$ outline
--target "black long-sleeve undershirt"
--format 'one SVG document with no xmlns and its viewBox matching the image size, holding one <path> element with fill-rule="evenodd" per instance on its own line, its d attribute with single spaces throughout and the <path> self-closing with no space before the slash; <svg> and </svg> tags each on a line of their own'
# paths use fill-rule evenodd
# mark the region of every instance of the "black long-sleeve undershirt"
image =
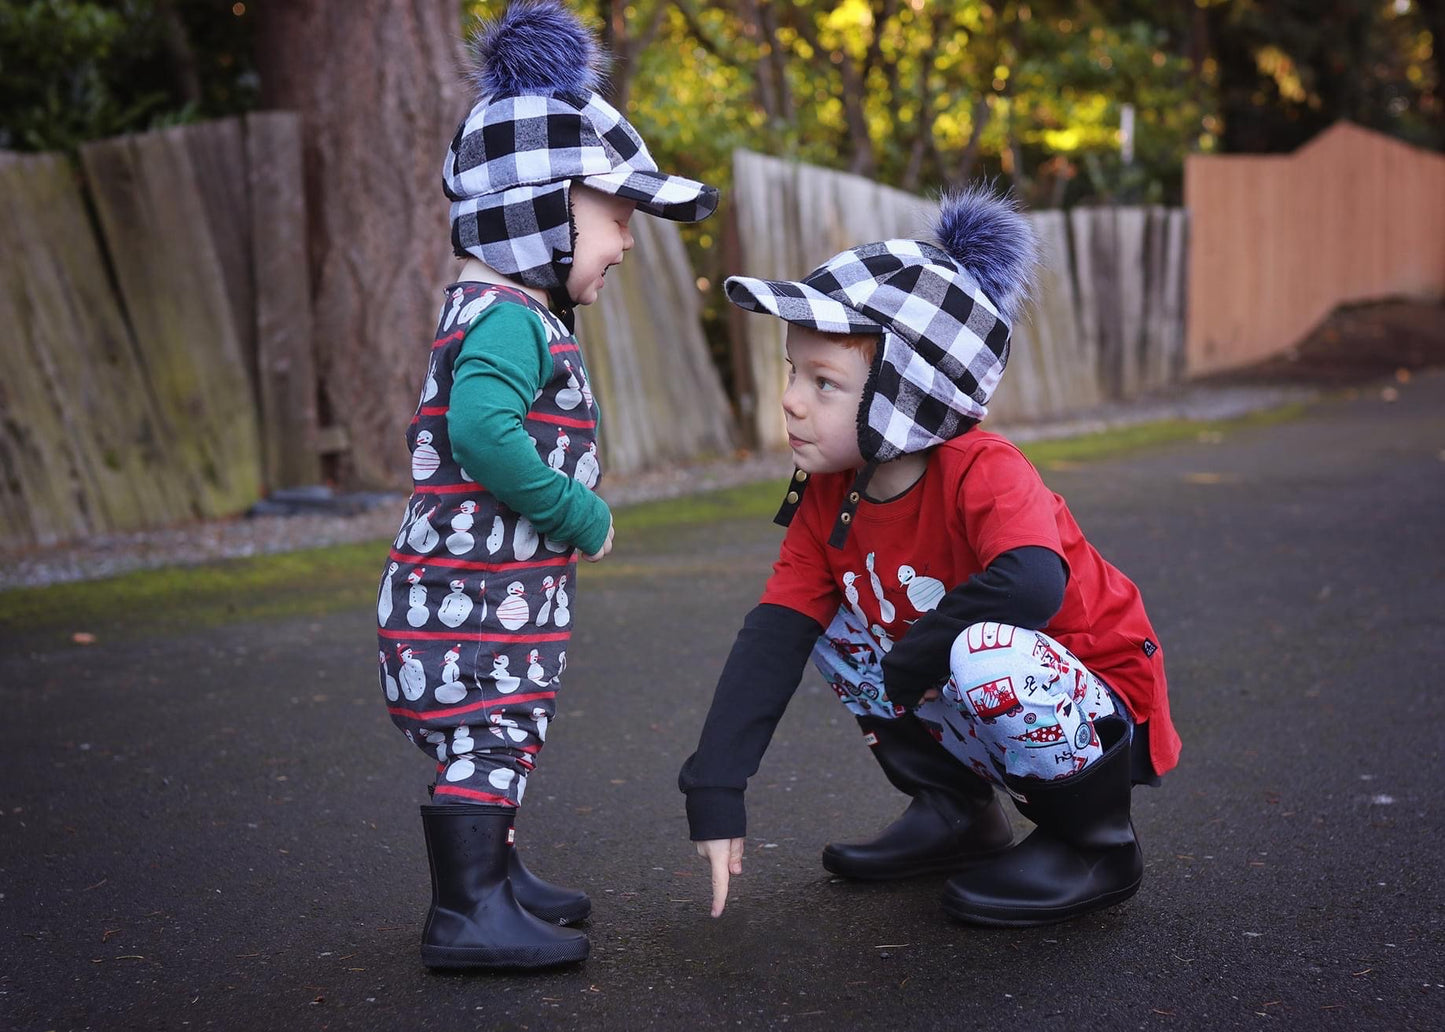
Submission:
<svg viewBox="0 0 1445 1032">
<path fill-rule="evenodd" d="M 763 603 L 747 614 L 721 674 L 696 750 L 683 765 L 678 786 L 686 795 L 691 838 L 697 840 L 742 837 L 746 828 L 744 793 L 748 779 L 756 772 L 777 725 L 797 687 L 810 654 L 823 629 L 814 619 L 784 606 Z M 947 592 L 936 607 L 913 624 L 884 659 L 884 687 L 889 699 L 910 707 L 916 705 L 925 691 L 947 678 L 952 641 L 970 624 L 986 620 L 1034 629 L 1043 628 L 1062 605 L 1066 576 L 1063 560 L 1049 548 L 1028 546 L 1001 553 L 987 569 Z"/>
</svg>

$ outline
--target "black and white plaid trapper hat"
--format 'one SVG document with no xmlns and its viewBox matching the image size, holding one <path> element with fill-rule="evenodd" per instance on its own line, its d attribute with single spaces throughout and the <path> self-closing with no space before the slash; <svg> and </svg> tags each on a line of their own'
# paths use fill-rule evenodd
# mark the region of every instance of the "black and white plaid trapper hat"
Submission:
<svg viewBox="0 0 1445 1032">
<path fill-rule="evenodd" d="M 865 244 L 837 254 L 799 281 L 774 281 L 732 276 L 724 282 L 728 299 L 743 308 L 776 316 L 787 322 L 825 333 L 880 335 L 880 339 L 858 411 L 859 450 L 865 462 L 830 540 L 841 547 L 857 501 L 875 467 L 902 455 L 921 452 L 964 433 L 983 418 L 1008 360 L 1012 326 L 1027 297 L 1038 248 L 1032 228 L 1011 201 L 978 186 L 944 196 L 935 230 L 938 242 L 898 239 Z M 780 510 L 778 522 L 789 523 L 798 503 L 793 499 Z M 807 475 L 796 474 L 790 500 L 801 496 Z"/>
<path fill-rule="evenodd" d="M 444 189 L 451 202 L 452 245 L 459 256 L 473 255 L 494 269 L 532 287 L 554 290 L 565 286 L 574 243 L 568 190 L 572 181 L 636 202 L 638 211 L 675 221 L 699 221 L 714 212 L 719 198 L 715 187 L 661 172 L 634 127 L 597 93 L 599 48 L 584 25 L 556 0 L 512 3 L 501 19 L 484 27 L 472 40 L 478 99 L 451 142 L 443 172 Z"/>
</svg>

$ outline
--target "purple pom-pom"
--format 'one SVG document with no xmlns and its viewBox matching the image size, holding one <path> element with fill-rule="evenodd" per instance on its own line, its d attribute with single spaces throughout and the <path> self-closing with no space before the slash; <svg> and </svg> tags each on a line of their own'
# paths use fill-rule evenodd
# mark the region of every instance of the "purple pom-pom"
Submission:
<svg viewBox="0 0 1445 1032">
<path fill-rule="evenodd" d="M 472 79 L 480 97 L 490 97 L 566 93 L 586 95 L 600 88 L 601 53 L 594 36 L 572 12 L 555 0 L 514 0 L 500 19 L 483 25 L 471 39 Z"/>
<path fill-rule="evenodd" d="M 1031 292 L 1033 273 L 1039 257 L 1037 240 L 1030 224 L 1020 212 L 1014 198 L 997 196 L 985 185 L 979 184 L 943 194 L 934 231 L 940 246 L 973 275 L 987 296 L 1010 322 L 1014 322 Z"/>
</svg>

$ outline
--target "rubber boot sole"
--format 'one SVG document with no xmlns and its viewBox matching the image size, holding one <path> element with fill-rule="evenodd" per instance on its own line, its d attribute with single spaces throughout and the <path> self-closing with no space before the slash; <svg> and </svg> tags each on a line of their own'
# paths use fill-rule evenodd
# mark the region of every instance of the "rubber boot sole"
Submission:
<svg viewBox="0 0 1445 1032">
<path fill-rule="evenodd" d="M 837 876 L 856 880 L 871 881 L 901 880 L 928 875 L 958 872 L 993 858 L 1011 848 L 1011 843 L 992 850 L 969 852 L 905 863 L 889 862 L 872 864 L 840 857 L 825 846 L 822 856 L 822 864 L 827 871 Z"/>
<path fill-rule="evenodd" d="M 523 947 L 455 947 L 422 945 L 421 958 L 424 965 L 432 969 L 539 969 L 581 962 L 587 958 L 590 948 L 589 940 L 582 938 L 576 941 L 543 946 Z"/>
<path fill-rule="evenodd" d="M 570 907 L 564 905 L 548 908 L 542 907 L 534 908 L 521 904 L 524 908 L 535 917 L 550 924 L 563 925 L 574 925 L 587 919 L 591 912 L 590 898 Z"/>
<path fill-rule="evenodd" d="M 1043 926 L 1068 921 L 1092 912 L 1114 906 L 1132 897 L 1138 890 L 1142 882 L 1142 875 L 1131 884 L 1065 907 L 1036 908 L 1002 907 L 979 904 L 960 898 L 946 888 L 941 901 L 942 909 L 954 919 L 971 924 L 989 927 L 1021 928 Z"/>
</svg>

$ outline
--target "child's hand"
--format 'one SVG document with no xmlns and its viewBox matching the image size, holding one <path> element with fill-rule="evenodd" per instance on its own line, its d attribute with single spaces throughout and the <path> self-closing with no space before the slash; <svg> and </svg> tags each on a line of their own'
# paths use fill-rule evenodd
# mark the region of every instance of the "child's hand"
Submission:
<svg viewBox="0 0 1445 1032">
<path fill-rule="evenodd" d="M 703 840 L 696 843 L 698 854 L 709 861 L 711 869 L 712 899 L 711 916 L 717 918 L 724 910 L 728 893 L 730 875 L 741 875 L 744 846 L 744 838 Z"/>
<path fill-rule="evenodd" d="M 939 698 L 941 694 L 940 690 L 936 688 L 931 688 L 924 692 L 921 701 L 926 702 Z"/>
<path fill-rule="evenodd" d="M 590 562 L 597 562 L 610 553 L 613 544 L 614 530 L 612 523 L 609 520 L 609 528 L 604 542 L 599 551 L 593 554 L 584 554 L 583 558 Z"/>
</svg>

